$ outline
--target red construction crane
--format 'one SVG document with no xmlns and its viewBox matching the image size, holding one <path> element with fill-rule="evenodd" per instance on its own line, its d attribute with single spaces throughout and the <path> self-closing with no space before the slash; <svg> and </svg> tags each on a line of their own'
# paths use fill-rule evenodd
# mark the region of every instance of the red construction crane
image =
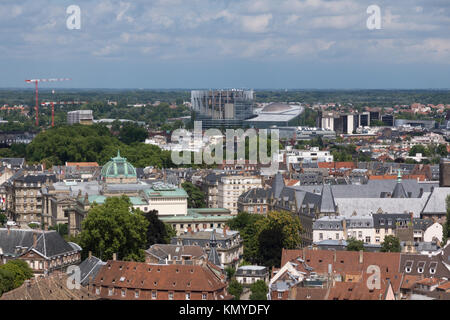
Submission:
<svg viewBox="0 0 450 320">
<path fill-rule="evenodd" d="M 36 117 L 36 126 L 39 126 L 38 115 L 39 106 L 38 101 L 38 83 L 41 82 L 48 82 L 67 81 L 72 79 L 64 78 L 53 78 L 51 79 L 39 79 L 25 80 L 25 82 L 30 83 L 35 83 L 36 93 L 36 103 L 35 107 Z"/>
</svg>

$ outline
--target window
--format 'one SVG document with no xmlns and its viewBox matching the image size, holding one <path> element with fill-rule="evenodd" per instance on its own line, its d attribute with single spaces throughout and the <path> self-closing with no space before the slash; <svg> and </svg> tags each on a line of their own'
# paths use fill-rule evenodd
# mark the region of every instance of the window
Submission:
<svg viewBox="0 0 450 320">
<path fill-rule="evenodd" d="M 207 295 L 208 294 L 204 293 L 202 295 L 202 300 L 207 300 Z"/>
<path fill-rule="evenodd" d="M 152 299 L 156 299 L 157 297 L 157 292 L 156 291 L 152 291 Z M 173 296 L 173 293 L 172 294 Z"/>
<path fill-rule="evenodd" d="M 100 288 L 96 288 L 96 294 L 99 295 L 100 293 Z"/>
<path fill-rule="evenodd" d="M 135 298 L 139 298 L 139 291 L 135 291 Z"/>
<path fill-rule="evenodd" d="M 379 234 L 380 233 L 380 229 L 376 229 L 376 234 Z"/>
<path fill-rule="evenodd" d="M 185 294 L 186 300 L 190 300 L 190 293 L 187 293 Z"/>
<path fill-rule="evenodd" d="M 114 292 L 114 289 L 113 288 L 109 288 L 108 293 L 109 296 L 112 296 Z"/>
<path fill-rule="evenodd" d="M 283 297 L 283 293 L 282 292 L 278 292 L 278 299 L 282 299 Z"/>
<path fill-rule="evenodd" d="M 174 295 L 173 292 L 169 292 L 168 297 L 169 300 L 173 300 Z"/>
<path fill-rule="evenodd" d="M 336 240 L 339 240 L 339 233 L 336 233 Z"/>
<path fill-rule="evenodd" d="M 122 289 L 121 292 L 121 296 L 124 297 L 125 297 L 126 293 L 125 289 Z"/>
<path fill-rule="evenodd" d="M 370 243 L 371 241 L 371 237 L 370 236 L 366 236 L 365 240 L 366 238 L 365 242 L 367 243 Z"/>
<path fill-rule="evenodd" d="M 380 243 L 380 237 L 376 237 L 376 240 L 375 238 L 376 243 Z"/>
<path fill-rule="evenodd" d="M 323 240 L 323 233 L 319 233 L 319 239 L 322 240 Z"/>
</svg>

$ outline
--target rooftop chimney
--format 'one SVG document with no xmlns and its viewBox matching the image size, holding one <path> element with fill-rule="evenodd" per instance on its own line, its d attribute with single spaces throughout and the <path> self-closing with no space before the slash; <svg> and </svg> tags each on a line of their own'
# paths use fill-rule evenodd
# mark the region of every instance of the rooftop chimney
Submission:
<svg viewBox="0 0 450 320">
<path fill-rule="evenodd" d="M 88 256 L 89 259 L 93 258 L 92 257 L 92 251 L 89 251 Z"/>
<path fill-rule="evenodd" d="M 37 235 L 34 231 L 33 233 L 33 247 L 36 247 L 37 245 Z"/>
<path fill-rule="evenodd" d="M 116 261 L 117 259 L 117 254 L 115 253 L 113 253 L 113 261 Z"/>
<path fill-rule="evenodd" d="M 360 250 L 359 253 L 359 263 L 362 264 L 363 262 L 363 250 Z"/>
</svg>

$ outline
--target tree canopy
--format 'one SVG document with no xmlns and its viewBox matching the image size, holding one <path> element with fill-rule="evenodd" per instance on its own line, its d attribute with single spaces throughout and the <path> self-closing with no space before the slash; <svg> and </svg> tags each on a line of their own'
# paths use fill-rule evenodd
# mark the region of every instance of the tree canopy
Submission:
<svg viewBox="0 0 450 320">
<path fill-rule="evenodd" d="M 12 290 L 21 286 L 25 280 L 30 279 L 33 275 L 32 270 L 26 262 L 22 260 L 9 260 L 6 264 L 0 265 L 0 296 L 5 292 Z"/>
<path fill-rule="evenodd" d="M 159 147 L 138 142 L 127 144 L 123 143 L 116 137 L 112 135 L 107 127 L 100 125 L 94 125 L 90 126 L 82 125 L 56 127 L 39 133 L 31 143 L 26 148 L 26 160 L 33 162 L 44 162 L 47 166 L 58 165 L 62 165 L 66 162 L 97 162 L 101 165 L 105 164 L 112 157 L 116 155 L 119 148 L 121 154 L 136 167 L 156 166 L 157 167 L 172 167 L 171 155 L 169 151 L 163 151 Z M 126 137 L 132 141 L 132 138 Z"/>
<path fill-rule="evenodd" d="M 234 300 L 239 300 L 241 296 L 243 291 L 243 286 L 236 280 L 234 279 L 229 282 L 228 289 L 229 294 L 232 295 Z"/>
<path fill-rule="evenodd" d="M 155 210 L 144 213 L 145 218 L 148 223 L 146 234 L 147 243 L 146 244 L 146 248 L 148 248 L 154 244 L 166 244 L 170 243 L 171 237 L 174 236 L 173 232 L 170 232 L 171 227 L 160 220 L 157 216 L 157 212 L 158 211 Z"/>
<path fill-rule="evenodd" d="M 392 235 L 387 235 L 389 236 L 385 236 L 384 241 L 381 245 L 381 252 L 401 252 L 401 247 L 400 242 L 398 238 Z"/>
<path fill-rule="evenodd" d="M 262 280 L 258 280 L 251 285 L 250 289 L 251 291 L 250 300 L 267 300 L 268 287 L 266 283 Z"/>
<path fill-rule="evenodd" d="M 112 259 L 114 253 L 118 254 L 118 259 L 125 260 L 144 261 L 144 249 L 146 249 L 147 240 L 146 235 L 149 223 L 141 210 L 133 208 L 129 198 L 124 195 L 120 197 L 111 197 L 106 199 L 104 204 L 100 205 L 94 203 L 82 224 L 82 231 L 80 235 L 80 245 L 84 248 L 83 253 L 85 254 L 90 251 L 96 256 L 103 260 L 107 260 Z"/>
<path fill-rule="evenodd" d="M 364 242 L 355 238 L 351 238 L 347 240 L 347 251 L 359 251 L 364 250 Z"/>
<path fill-rule="evenodd" d="M 238 230 L 244 241 L 244 259 L 252 263 L 263 264 L 269 267 L 281 265 L 281 253 L 283 248 L 288 249 L 294 249 L 299 247 L 301 243 L 301 236 L 302 228 L 299 218 L 287 211 L 271 211 L 265 216 L 261 215 L 251 214 L 244 212 L 239 213 L 236 217 L 230 220 L 227 224 L 232 230 Z"/>
<path fill-rule="evenodd" d="M 203 192 L 196 186 L 190 182 L 185 182 L 183 183 L 182 184 L 182 188 L 187 192 L 188 196 L 188 207 L 191 208 L 205 208 L 206 206 L 205 197 L 206 199 L 205 193 Z"/>
</svg>

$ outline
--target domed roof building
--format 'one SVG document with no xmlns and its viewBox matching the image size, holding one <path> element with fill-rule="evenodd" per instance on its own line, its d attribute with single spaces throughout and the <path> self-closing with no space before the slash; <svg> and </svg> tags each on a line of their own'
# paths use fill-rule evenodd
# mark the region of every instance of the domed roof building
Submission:
<svg viewBox="0 0 450 320">
<path fill-rule="evenodd" d="M 101 171 L 101 175 L 102 179 L 107 183 L 137 183 L 137 175 L 136 170 L 132 164 L 127 161 L 127 159 L 120 156 L 120 151 L 118 151 L 117 157 L 112 157 L 111 160 L 104 165 Z"/>
</svg>

